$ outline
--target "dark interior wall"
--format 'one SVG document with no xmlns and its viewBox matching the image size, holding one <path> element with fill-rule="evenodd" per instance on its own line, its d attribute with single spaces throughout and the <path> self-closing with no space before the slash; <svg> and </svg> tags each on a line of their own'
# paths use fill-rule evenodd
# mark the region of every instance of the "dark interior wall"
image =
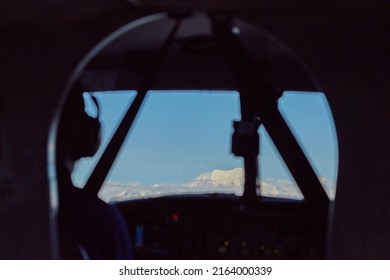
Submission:
<svg viewBox="0 0 390 280">
<path fill-rule="evenodd" d="M 61 68 L 61 65 L 54 55 L 57 44 L 50 39 L 49 33 L 38 32 L 33 29 L 24 29 L 15 28 L 1 32 L 8 39 L 2 45 L 2 94 L 1 99 L 3 115 L 4 153 L 1 158 L 2 164 L 1 176 L 0 221 L 2 229 L 0 234 L 1 258 L 34 258 L 39 257 L 50 258 L 50 231 L 52 227 L 49 214 L 49 192 L 46 173 L 46 149 L 48 128 L 53 106 L 63 83 L 61 79 L 62 73 L 55 74 L 50 68 Z M 49 59 L 41 59 L 45 56 Z"/>
<path fill-rule="evenodd" d="M 0 197 L 0 259 L 48 259 L 57 257 L 55 234 L 55 205 L 56 191 L 49 188 L 47 166 L 47 153 L 49 129 L 65 87 L 77 65 L 88 52 L 101 40 L 110 33 L 131 19 L 131 14 L 125 10 L 117 10 L 114 18 L 111 13 L 105 17 L 88 21 L 72 21 L 61 23 L 52 22 L 50 17 L 41 17 L 37 25 L 13 24 L 5 24 L 0 27 L 3 40 L 0 48 L 1 64 L 0 63 L 2 92 L 0 96 L 1 112 Z"/>
</svg>

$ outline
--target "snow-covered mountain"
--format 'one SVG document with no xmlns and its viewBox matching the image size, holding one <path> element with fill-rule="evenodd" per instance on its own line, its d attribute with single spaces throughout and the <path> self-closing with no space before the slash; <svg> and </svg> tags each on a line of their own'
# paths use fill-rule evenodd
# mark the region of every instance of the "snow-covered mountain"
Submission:
<svg viewBox="0 0 390 280">
<path fill-rule="evenodd" d="M 184 184 L 185 187 L 192 188 L 196 188 L 208 186 L 211 187 L 223 187 L 242 188 L 244 181 L 244 172 L 242 168 L 237 168 L 230 170 L 214 170 L 210 172 L 203 173 L 189 182 Z"/>
<path fill-rule="evenodd" d="M 245 181 L 243 168 L 236 168 L 229 170 L 214 170 L 210 172 L 205 172 L 188 182 L 183 184 L 158 184 L 152 185 L 130 184 L 126 184 L 115 182 L 107 182 L 103 187 L 99 195 L 104 201 L 113 201 L 151 197 L 174 194 L 229 193 L 241 195 L 243 191 L 244 179 Z M 262 196 L 298 199 L 302 199 L 303 197 L 298 187 L 294 181 L 269 178 L 261 181 L 261 192 Z M 330 198 L 333 199 L 335 195 L 335 187 L 330 181 L 323 178 L 319 178 L 325 190 Z"/>
</svg>

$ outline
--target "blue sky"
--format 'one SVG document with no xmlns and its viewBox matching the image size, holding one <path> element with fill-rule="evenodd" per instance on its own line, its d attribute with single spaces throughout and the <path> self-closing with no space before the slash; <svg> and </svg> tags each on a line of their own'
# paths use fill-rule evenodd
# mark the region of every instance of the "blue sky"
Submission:
<svg viewBox="0 0 390 280">
<path fill-rule="evenodd" d="M 126 183 L 153 184 L 181 184 L 189 181 L 202 173 L 218 169 L 227 170 L 242 166 L 242 160 L 233 156 L 230 152 L 230 143 L 232 131 L 232 121 L 240 119 L 239 98 L 237 92 L 181 91 L 150 92 L 147 97 L 130 134 L 109 175 L 108 180 Z M 290 92 L 284 94 L 279 103 L 279 108 L 315 168 L 317 175 L 334 181 L 337 175 L 337 143 L 333 122 L 325 96 L 321 93 L 302 93 Z M 135 96 L 134 92 L 107 92 L 105 93 L 95 93 L 101 105 L 101 119 L 104 131 L 103 148 L 112 134 L 119 120 Z M 263 127 L 261 133 L 261 154 L 260 161 L 262 178 L 292 180 L 288 172 Z M 74 177 L 76 183 L 82 185 L 99 155 L 94 158 L 82 160 L 78 165 Z M 86 109 L 93 114 L 93 107 L 89 104 Z"/>
</svg>

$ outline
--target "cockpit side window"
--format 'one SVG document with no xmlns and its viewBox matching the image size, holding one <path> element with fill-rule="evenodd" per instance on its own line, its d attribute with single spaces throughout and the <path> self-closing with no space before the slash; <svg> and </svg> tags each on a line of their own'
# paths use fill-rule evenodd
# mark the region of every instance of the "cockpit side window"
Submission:
<svg viewBox="0 0 390 280">
<path fill-rule="evenodd" d="M 325 190 L 331 200 L 335 199 L 338 165 L 338 142 L 333 118 L 329 104 L 324 93 L 318 92 L 301 92 L 285 91 L 278 103 L 280 111 L 287 124 L 297 140 Z"/>
</svg>

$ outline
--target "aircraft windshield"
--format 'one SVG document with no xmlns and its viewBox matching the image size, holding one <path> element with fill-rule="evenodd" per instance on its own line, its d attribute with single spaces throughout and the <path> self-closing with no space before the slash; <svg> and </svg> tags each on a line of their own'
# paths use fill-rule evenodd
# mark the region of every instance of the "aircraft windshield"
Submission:
<svg viewBox="0 0 390 280">
<path fill-rule="evenodd" d="M 176 194 L 192 194 L 225 193 L 239 195 L 243 193 L 244 176 L 242 159 L 232 156 L 231 149 L 232 121 L 241 119 L 238 92 L 226 91 L 150 91 L 126 140 L 99 194 L 104 201 L 115 201 L 144 198 Z M 287 94 L 280 101 L 280 109 L 286 118 L 294 125 L 293 129 L 303 136 L 299 140 L 307 145 L 302 145 L 311 156 L 312 164 L 316 167 L 317 175 L 326 183 L 325 187 L 332 198 L 335 180 L 337 142 L 334 135 L 329 137 L 329 127 L 334 129 L 331 115 L 320 106 L 327 105 L 324 94 L 304 94 L 313 108 L 308 114 L 306 106 L 290 111 L 292 107 L 298 106 L 293 101 L 297 101 L 296 97 L 290 100 Z M 115 130 L 120 120 L 135 96 L 135 91 L 97 92 L 93 94 L 98 98 L 101 108 L 101 120 L 103 127 L 103 141 L 102 146 L 95 158 L 83 159 L 77 164 L 73 179 L 76 185 L 83 187 L 90 173 Z M 265 129 L 260 127 L 261 142 L 260 170 L 262 195 L 300 199 L 302 197 L 295 183 L 268 136 Z M 86 104 L 87 113 L 93 114 L 93 107 Z M 288 116 L 298 114 L 298 119 Z M 311 133 L 305 132 L 305 128 L 311 129 Z M 306 135 L 316 135 L 312 139 Z M 312 128 L 308 123 L 314 123 Z M 318 153 L 317 146 L 321 146 Z"/>
</svg>

